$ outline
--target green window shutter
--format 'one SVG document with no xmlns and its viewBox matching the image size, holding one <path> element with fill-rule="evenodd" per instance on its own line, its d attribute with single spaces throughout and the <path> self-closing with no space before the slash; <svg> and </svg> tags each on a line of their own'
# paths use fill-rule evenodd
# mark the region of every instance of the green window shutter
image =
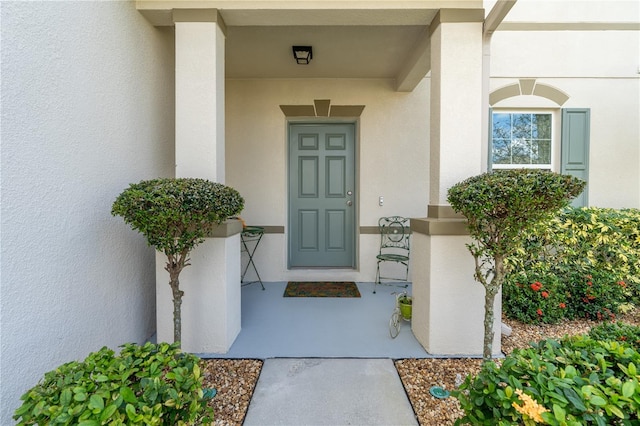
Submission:
<svg viewBox="0 0 640 426">
<path fill-rule="evenodd" d="M 561 157 L 561 173 L 575 176 L 588 182 L 589 152 L 590 126 L 590 109 L 584 109 L 573 108 L 569 109 L 562 109 Z M 586 187 L 582 194 L 581 194 L 573 200 L 572 205 L 576 207 L 588 206 L 588 201 L 587 197 L 588 191 Z"/>
</svg>

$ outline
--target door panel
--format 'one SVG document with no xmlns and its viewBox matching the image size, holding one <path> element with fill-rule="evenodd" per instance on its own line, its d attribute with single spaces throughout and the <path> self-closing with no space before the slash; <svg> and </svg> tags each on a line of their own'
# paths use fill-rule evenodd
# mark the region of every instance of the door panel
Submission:
<svg viewBox="0 0 640 426">
<path fill-rule="evenodd" d="M 346 250 L 345 235 L 346 231 L 345 226 L 345 211 L 343 210 L 338 211 L 330 210 L 326 213 L 327 235 L 327 250 Z"/>
<path fill-rule="evenodd" d="M 316 251 L 319 249 L 318 236 L 318 227 L 319 223 L 317 210 L 299 210 L 299 226 L 301 230 L 299 233 L 299 246 L 301 250 L 307 250 Z"/>
<path fill-rule="evenodd" d="M 353 124 L 291 124 L 290 128 L 289 153 L 289 267 L 355 267 L 355 207 L 354 191 L 355 181 L 355 132 Z"/>
<path fill-rule="evenodd" d="M 318 189 L 319 185 L 318 180 L 318 159 L 313 157 L 299 157 L 299 165 L 299 196 L 301 198 L 311 198 L 315 199 L 319 196 Z"/>
</svg>

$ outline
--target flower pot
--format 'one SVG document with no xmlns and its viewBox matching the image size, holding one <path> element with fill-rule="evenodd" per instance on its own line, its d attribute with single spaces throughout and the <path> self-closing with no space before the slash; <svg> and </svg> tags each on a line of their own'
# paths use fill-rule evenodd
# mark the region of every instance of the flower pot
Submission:
<svg viewBox="0 0 640 426">
<path fill-rule="evenodd" d="M 411 319 L 412 313 L 412 300 L 410 299 L 406 299 L 403 303 L 403 300 L 399 301 L 400 310 L 402 317 L 406 320 L 407 320 Z"/>
</svg>

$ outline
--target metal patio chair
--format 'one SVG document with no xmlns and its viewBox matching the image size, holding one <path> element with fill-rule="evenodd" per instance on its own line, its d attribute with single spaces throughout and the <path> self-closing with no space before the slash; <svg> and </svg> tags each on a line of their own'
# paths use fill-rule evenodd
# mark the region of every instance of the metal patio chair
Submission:
<svg viewBox="0 0 640 426">
<path fill-rule="evenodd" d="M 410 242 L 411 230 L 409 224 L 409 218 L 405 218 L 400 216 L 393 216 L 379 218 L 380 246 L 379 254 L 376 256 L 377 260 L 377 268 L 373 294 L 376 294 L 376 286 L 380 284 L 390 285 L 389 284 L 381 281 L 382 280 L 403 281 L 407 282 L 404 286 L 398 285 L 398 286 L 406 288 L 408 285 L 410 250 Z M 401 269 L 404 269 L 404 276 L 382 276 L 381 271 L 381 263 L 390 262 L 399 265 Z"/>
</svg>

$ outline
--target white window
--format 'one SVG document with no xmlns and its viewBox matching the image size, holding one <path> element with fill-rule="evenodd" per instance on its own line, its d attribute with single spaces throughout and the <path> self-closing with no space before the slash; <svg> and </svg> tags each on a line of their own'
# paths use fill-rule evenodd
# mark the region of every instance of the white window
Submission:
<svg viewBox="0 0 640 426">
<path fill-rule="evenodd" d="M 559 150 L 559 142 L 556 137 L 554 111 L 502 111 L 492 110 L 492 134 L 490 160 L 492 169 L 533 168 L 553 170 L 557 168 L 556 163 Z"/>
</svg>

